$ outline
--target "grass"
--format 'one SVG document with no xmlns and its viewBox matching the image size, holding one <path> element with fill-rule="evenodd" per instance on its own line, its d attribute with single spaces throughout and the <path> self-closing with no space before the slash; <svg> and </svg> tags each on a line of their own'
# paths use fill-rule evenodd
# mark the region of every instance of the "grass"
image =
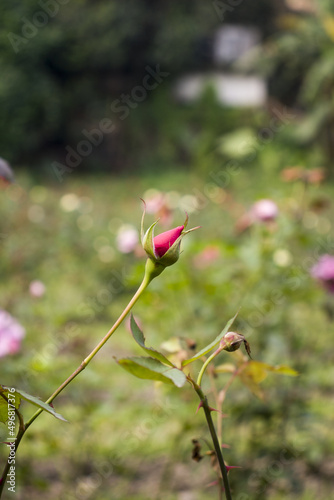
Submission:
<svg viewBox="0 0 334 500">
<path fill-rule="evenodd" d="M 61 184 L 38 185 L 27 173 L 19 174 L 17 183 L 0 197 L 2 248 L 0 289 L 3 307 L 25 326 L 27 334 L 19 354 L 2 359 L 2 384 L 19 387 L 45 400 L 78 365 L 107 331 L 129 300 L 141 280 L 145 259 L 140 253 L 123 254 L 117 250 L 116 240 L 118 228 L 127 223 L 139 228 L 142 208 L 139 200 L 151 188 L 169 193 L 176 206 L 165 229 L 183 223 L 185 207 L 190 213 L 190 226 L 201 225 L 202 229 L 184 238 L 181 259 L 153 282 L 133 310 L 141 323 L 149 345 L 157 347 L 172 337 L 189 337 L 196 341 L 198 350 L 215 337 L 241 305 L 236 329 L 247 336 L 255 359 L 274 364 L 288 364 L 299 372 L 301 376 L 292 378 L 272 374 L 263 382 L 264 400 L 257 399 L 238 379 L 233 383 L 224 405 L 224 411 L 230 415 L 224 422 L 224 441 L 232 447 L 224 452 L 228 463 L 242 466 L 241 470 L 231 471 L 230 476 L 234 497 L 261 500 L 330 499 L 334 463 L 332 455 L 334 440 L 330 429 L 333 410 L 333 353 L 331 348 L 333 300 L 309 277 L 309 268 L 328 243 L 334 212 L 331 206 L 321 211 L 314 209 L 314 200 L 333 197 L 331 185 L 311 186 L 304 196 L 301 184 L 283 184 L 275 172 L 259 167 L 259 171 L 242 171 L 224 187 L 215 186 L 210 175 L 195 176 L 177 171 L 131 178 L 81 177 L 75 171 Z M 17 499 L 147 499 L 172 500 L 217 498 L 216 488 L 206 486 L 216 479 L 207 457 L 198 464 L 191 460 L 192 438 L 209 438 L 202 414 L 195 415 L 197 401 L 189 386 L 181 390 L 133 378 L 116 364 L 114 358 L 140 353 L 131 336 L 125 323 L 84 372 L 55 400 L 55 408 L 72 423 L 65 424 L 43 414 L 28 431 L 17 455 Z M 241 234 L 235 233 L 235 223 L 257 198 L 272 197 L 280 207 L 278 222 L 269 228 L 257 226 Z M 29 295 L 29 284 L 37 278 L 46 285 L 46 293 L 41 299 Z M 203 265 L 203 250 L 215 247 L 217 256 Z M 235 354 L 223 353 L 217 364 L 235 360 Z M 221 388 L 229 378 L 222 373 L 216 383 Z M 23 411 L 27 418 L 34 410 L 26 404 Z M 303 204 L 303 212 L 298 219 L 295 210 Z M 7 437 L 4 425 L 1 430 L 1 442 Z M 154 220 L 154 215 L 147 214 L 147 225 Z M 5 446 L 0 455 L 5 460 Z"/>
</svg>

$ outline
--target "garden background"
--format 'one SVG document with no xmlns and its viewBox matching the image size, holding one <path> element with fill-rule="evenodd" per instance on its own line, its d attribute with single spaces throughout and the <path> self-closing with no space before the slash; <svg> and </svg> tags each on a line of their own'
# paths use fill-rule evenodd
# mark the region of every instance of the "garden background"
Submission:
<svg viewBox="0 0 334 500">
<path fill-rule="evenodd" d="M 12 165 L 16 180 L 0 190 L 1 307 L 25 328 L 25 337 L 9 352 L 1 348 L 1 383 L 46 399 L 80 363 L 112 325 L 140 283 L 146 260 L 138 239 L 144 198 L 147 204 L 147 224 L 159 218 L 159 232 L 183 223 L 186 210 L 191 224 L 202 228 L 183 239 L 181 259 L 153 282 L 133 310 L 149 344 L 177 357 L 178 350 L 200 350 L 221 331 L 228 320 L 240 309 L 233 329 L 245 335 L 251 346 L 253 359 L 275 366 L 285 365 L 298 372 L 298 376 L 258 372 L 234 379 L 224 402 L 223 439 L 227 464 L 243 467 L 228 474 L 236 500 L 333 500 L 334 440 L 332 429 L 334 408 L 333 295 L 311 272 L 323 254 L 334 254 L 333 162 L 334 158 L 334 8 L 329 1 L 296 0 L 276 1 L 173 1 L 127 0 L 123 1 L 55 0 L 2 0 L 0 7 L 0 156 Z M 114 359 L 139 353 L 126 321 L 84 372 L 55 400 L 55 408 L 71 422 L 67 425 L 44 413 L 27 433 L 17 453 L 17 500 L 59 499 L 196 500 L 218 497 L 209 456 L 198 462 L 192 460 L 193 439 L 200 440 L 203 453 L 208 449 L 202 438 L 209 439 L 202 413 L 196 413 L 197 402 L 189 387 L 182 390 L 135 378 L 118 366 Z M 221 389 L 230 378 L 231 363 L 240 362 L 240 353 L 222 353 L 215 365 L 224 364 L 214 383 Z M 254 203 L 264 198 L 274 201 L 279 212 L 266 221 L 254 216 Z M 1 427 L 0 441 L 6 440 L 6 426 Z M 1 461 L 6 461 L 6 446 L 2 444 Z M 29 416 L 34 410 L 26 403 L 24 413 Z"/>
</svg>

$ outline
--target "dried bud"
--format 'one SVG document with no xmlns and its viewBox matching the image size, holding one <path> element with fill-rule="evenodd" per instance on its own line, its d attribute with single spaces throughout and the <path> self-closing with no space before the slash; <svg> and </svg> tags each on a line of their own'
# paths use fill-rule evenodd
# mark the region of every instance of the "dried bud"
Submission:
<svg viewBox="0 0 334 500">
<path fill-rule="evenodd" d="M 250 349 L 249 343 L 248 343 L 243 335 L 233 332 L 229 332 L 225 334 L 220 343 L 220 347 L 221 349 L 226 351 L 231 352 L 238 350 L 242 344 L 243 343 L 244 343 L 246 351 L 249 357 L 251 357 L 250 354 L 251 350 Z"/>
<path fill-rule="evenodd" d="M 192 455 L 192 459 L 197 462 L 198 462 L 203 459 L 203 456 L 201 454 L 201 446 L 198 440 L 194 439 L 192 439 L 193 446 Z"/>
</svg>

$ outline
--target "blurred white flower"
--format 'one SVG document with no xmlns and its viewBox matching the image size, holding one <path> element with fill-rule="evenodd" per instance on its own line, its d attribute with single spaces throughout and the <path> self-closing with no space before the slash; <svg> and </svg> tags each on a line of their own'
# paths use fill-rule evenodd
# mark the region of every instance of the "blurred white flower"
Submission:
<svg viewBox="0 0 334 500">
<path fill-rule="evenodd" d="M 31 296 L 37 298 L 41 297 L 45 294 L 46 288 L 43 282 L 42 282 L 38 280 L 35 280 L 31 282 L 29 286 L 29 291 Z"/>
<path fill-rule="evenodd" d="M 262 199 L 253 204 L 251 209 L 251 213 L 254 219 L 258 221 L 265 222 L 274 221 L 277 217 L 279 212 L 276 203 L 269 199 Z"/>
<path fill-rule="evenodd" d="M 7 312 L 3 310 L 0 310 L 0 357 L 3 357 L 9 354 L 15 354 L 20 350 L 21 342 L 25 335 L 25 329 Z"/>
<path fill-rule="evenodd" d="M 138 231 L 134 226 L 125 224 L 120 227 L 117 234 L 116 239 L 116 245 L 118 250 L 122 253 L 129 253 L 134 251 L 139 241 L 139 235 Z"/>
</svg>

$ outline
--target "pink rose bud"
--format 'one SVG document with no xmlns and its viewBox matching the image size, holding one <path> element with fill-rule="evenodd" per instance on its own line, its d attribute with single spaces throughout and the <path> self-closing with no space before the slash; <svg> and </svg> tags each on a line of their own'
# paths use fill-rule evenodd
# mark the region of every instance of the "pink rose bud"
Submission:
<svg viewBox="0 0 334 500">
<path fill-rule="evenodd" d="M 169 249 L 180 236 L 184 229 L 184 225 L 183 225 L 162 233 L 153 238 L 154 249 L 157 256 L 161 258 Z"/>
<path fill-rule="evenodd" d="M 188 221 L 188 215 L 186 215 L 186 219 L 183 225 L 162 233 L 154 237 L 154 229 L 158 221 L 154 222 L 144 234 L 144 221 L 145 211 L 144 209 L 141 226 L 141 236 L 142 246 L 153 264 L 155 276 L 161 273 L 164 268 L 173 264 L 178 260 L 180 253 L 180 246 L 183 236 L 197 228 L 193 228 L 189 230 L 185 231 Z"/>
<path fill-rule="evenodd" d="M 276 219 L 279 213 L 277 205 L 270 199 L 263 199 L 258 201 L 252 206 L 251 211 L 252 217 L 257 221 L 263 222 L 267 222 L 272 221 Z"/>
</svg>

